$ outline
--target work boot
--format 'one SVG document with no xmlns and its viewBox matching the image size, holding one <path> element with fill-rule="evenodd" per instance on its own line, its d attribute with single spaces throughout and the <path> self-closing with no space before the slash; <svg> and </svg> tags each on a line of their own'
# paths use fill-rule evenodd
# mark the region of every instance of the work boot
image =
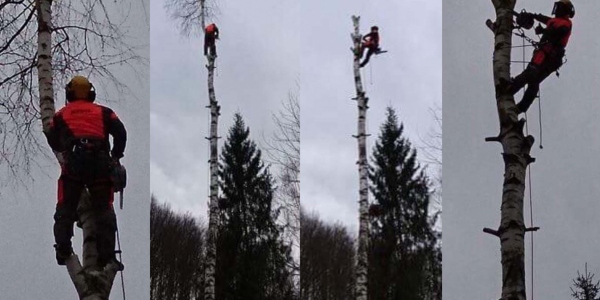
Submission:
<svg viewBox="0 0 600 300">
<path fill-rule="evenodd" d="M 73 250 L 71 246 L 61 246 L 57 244 L 54 245 L 54 246 L 56 254 L 56 258 L 57 264 L 62 266 L 67 264 L 66 263 L 66 259 L 68 259 L 72 254 L 73 256 Z"/>
<path fill-rule="evenodd" d="M 113 263 L 117 265 L 117 271 L 123 271 L 124 269 L 124 264 L 123 264 L 115 258 L 113 262 Z"/>
</svg>

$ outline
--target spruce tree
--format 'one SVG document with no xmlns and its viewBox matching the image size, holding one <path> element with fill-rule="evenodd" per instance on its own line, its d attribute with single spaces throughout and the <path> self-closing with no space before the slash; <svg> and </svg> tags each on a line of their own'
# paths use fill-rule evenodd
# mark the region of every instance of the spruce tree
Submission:
<svg viewBox="0 0 600 300">
<path fill-rule="evenodd" d="M 375 146 L 369 169 L 369 176 L 374 202 L 370 210 L 371 230 L 371 242 L 369 248 L 369 299 L 410 299 L 441 298 L 441 278 L 439 273 L 441 261 L 438 242 L 439 235 L 433 228 L 437 216 L 431 216 L 429 212 L 431 193 L 429 180 L 424 171 L 417 161 L 417 152 L 403 135 L 403 125 L 398 123 L 398 118 L 394 110 L 388 107 L 386 120 L 381 127 L 381 131 Z"/>
<path fill-rule="evenodd" d="M 584 274 L 577 272 L 577 278 L 573 280 L 573 286 L 571 289 L 573 299 L 580 300 L 599 300 L 600 286 L 600 282 L 593 280 L 594 274 L 588 272 L 586 262 Z"/>
<path fill-rule="evenodd" d="M 275 222 L 277 215 L 272 209 L 274 189 L 272 176 L 261 158 L 261 152 L 249 137 L 250 132 L 240 114 L 236 114 L 234 124 L 230 129 L 222 150 L 219 174 L 222 197 L 220 201 L 219 232 L 217 242 L 216 298 L 225 300 L 236 299 L 260 300 L 265 299 L 288 299 L 292 290 L 291 274 L 286 267 L 291 260 L 290 249 L 284 245 L 280 237 L 281 230 Z"/>
</svg>

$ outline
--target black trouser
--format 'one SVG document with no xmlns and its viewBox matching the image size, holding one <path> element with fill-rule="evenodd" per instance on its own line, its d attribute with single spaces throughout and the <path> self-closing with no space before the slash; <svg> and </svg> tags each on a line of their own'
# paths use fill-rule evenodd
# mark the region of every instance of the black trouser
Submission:
<svg viewBox="0 0 600 300">
<path fill-rule="evenodd" d="M 92 233 L 88 238 L 96 241 L 98 256 L 98 266 L 103 267 L 115 258 L 115 246 L 116 218 L 113 207 L 113 187 L 110 177 L 108 155 L 94 156 L 96 166 L 87 166 L 86 171 L 81 174 L 73 173 L 77 168 L 68 167 L 69 159 L 58 181 L 58 201 L 54 218 L 54 235 L 57 246 L 57 251 L 67 255 L 72 249 L 71 239 L 73 235 L 73 225 L 78 219 L 77 209 L 84 187 L 88 190 L 90 195 L 91 209 L 95 219 L 97 231 Z"/>
<path fill-rule="evenodd" d="M 204 54 L 205 56 L 209 55 L 209 51 L 210 49 L 210 54 L 211 56 L 215 56 L 217 55 L 216 50 L 216 46 L 215 39 L 214 35 L 208 34 L 205 35 L 204 44 Z"/>
<path fill-rule="evenodd" d="M 558 56 L 546 58 L 539 66 L 532 63 L 529 63 L 526 69 L 520 74 L 513 79 L 511 86 L 511 93 L 514 95 L 527 84 L 527 88 L 524 93 L 521 101 L 516 105 L 520 112 L 526 112 L 531 105 L 538 94 L 540 85 L 547 77 L 558 69 L 562 64 L 562 55 Z"/>
<path fill-rule="evenodd" d="M 361 59 L 362 57 L 365 49 L 368 49 L 366 56 L 362 63 L 361 62 L 360 67 L 364 67 L 369 61 L 371 56 L 377 51 L 378 47 L 376 46 L 371 45 L 371 46 L 362 47 L 364 48 L 361 51 Z"/>
</svg>

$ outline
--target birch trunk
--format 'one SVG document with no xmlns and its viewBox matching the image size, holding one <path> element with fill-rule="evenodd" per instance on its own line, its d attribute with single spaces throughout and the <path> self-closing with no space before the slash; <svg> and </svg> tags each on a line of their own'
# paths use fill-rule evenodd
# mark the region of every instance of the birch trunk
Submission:
<svg viewBox="0 0 600 300">
<path fill-rule="evenodd" d="M 523 205 L 526 171 L 528 164 L 535 160 L 529 155 L 534 140 L 532 136 L 524 136 L 523 129 L 525 120 L 518 120 L 518 114 L 513 95 L 501 86 L 501 81 L 510 79 L 510 65 L 512 40 L 513 18 L 512 14 L 517 0 L 493 0 L 497 18 L 494 26 L 495 40 L 495 48 L 493 56 L 493 65 L 494 81 L 496 89 L 496 101 L 501 133 L 496 137 L 485 139 L 489 141 L 496 141 L 501 143 L 503 150 L 503 158 L 505 165 L 501 211 L 501 222 L 497 231 L 488 229 L 485 231 L 499 237 L 501 246 L 502 280 L 502 300 L 526 300 L 524 257 L 524 235 L 526 230 L 523 213 Z"/>
<path fill-rule="evenodd" d="M 220 114 L 220 107 L 216 99 L 214 87 L 214 66 L 216 57 L 212 55 L 207 56 L 208 63 L 207 67 L 208 73 L 208 80 L 209 108 L 211 113 L 210 130 L 210 137 L 208 138 L 210 142 L 210 189 L 209 212 L 209 219 L 206 256 L 205 283 L 204 300 L 215 300 L 215 280 L 216 258 L 217 222 L 218 214 L 218 118 Z M 204 31 L 204 6 L 202 9 L 202 25 Z M 201 1 L 201 5 L 204 5 L 204 1 Z"/>
<path fill-rule="evenodd" d="M 201 26 L 203 33 L 205 30 L 205 26 L 206 28 L 205 21 L 205 4 L 206 0 L 200 0 L 201 11 L 200 15 L 201 21 Z"/>
<path fill-rule="evenodd" d="M 356 137 L 358 141 L 358 150 L 359 156 L 358 160 L 359 178 L 359 230 L 356 273 L 356 280 L 355 291 L 357 300 L 367 300 L 368 260 L 367 252 L 368 246 L 368 188 L 366 146 L 366 126 L 367 98 L 363 89 L 360 73 L 359 63 L 360 57 L 355 54 L 353 63 L 354 75 L 356 90 L 356 98 L 358 105 L 358 135 Z M 360 16 L 353 16 L 352 19 L 354 27 L 354 32 L 352 36 L 354 44 L 354 49 L 355 53 L 359 53 L 361 45 L 361 37 L 359 29 Z"/>
<path fill-rule="evenodd" d="M 101 300 L 108 299 L 114 278 L 120 266 L 113 263 L 107 265 L 105 269 L 100 271 L 95 271 L 97 254 L 94 238 L 89 238 L 95 236 L 97 231 L 94 216 L 90 209 L 90 201 L 88 192 L 83 192 L 78 211 L 79 218 L 83 228 L 84 243 L 83 247 L 84 265 L 83 268 L 76 254 L 74 254 L 66 260 L 67 270 L 80 298 L 86 300 Z M 38 86 L 40 111 L 43 132 L 48 132 L 52 118 L 55 112 L 53 82 L 52 55 L 52 0 L 36 0 L 36 5 L 38 28 Z M 65 163 L 60 153 L 54 152 L 59 164 Z"/>
</svg>

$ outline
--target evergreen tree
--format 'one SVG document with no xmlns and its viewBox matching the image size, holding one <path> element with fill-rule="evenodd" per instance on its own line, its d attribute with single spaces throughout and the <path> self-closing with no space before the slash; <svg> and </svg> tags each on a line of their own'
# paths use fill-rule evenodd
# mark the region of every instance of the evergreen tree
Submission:
<svg viewBox="0 0 600 300">
<path fill-rule="evenodd" d="M 429 209 L 431 193 L 429 180 L 424 171 L 417 161 L 417 152 L 403 135 L 403 125 L 399 123 L 395 111 L 391 108 L 387 108 L 387 115 L 374 149 L 369 174 L 374 202 L 370 209 L 371 229 L 370 227 L 371 241 L 369 247 L 369 299 L 441 299 L 441 254 L 438 241 L 440 236 L 433 228 L 438 215 L 430 216 Z"/>
<path fill-rule="evenodd" d="M 292 289 L 291 275 L 286 266 L 292 261 L 289 247 L 285 246 L 280 237 L 281 230 L 275 222 L 277 215 L 272 209 L 274 188 L 272 177 L 261 158 L 261 152 L 249 138 L 250 131 L 245 125 L 240 114 L 236 114 L 234 124 L 230 129 L 221 154 L 221 163 L 219 173 L 222 196 L 220 200 L 219 232 L 217 242 L 216 298 L 226 300 L 240 299 L 257 300 L 267 299 L 272 300 L 291 299 Z"/>
<path fill-rule="evenodd" d="M 600 297 L 598 297 L 600 290 L 600 281 L 594 282 L 593 278 L 594 274 L 588 272 L 586 263 L 584 274 L 577 273 L 577 278 L 573 280 L 573 287 L 571 287 L 572 297 L 577 300 L 600 300 Z"/>
</svg>

